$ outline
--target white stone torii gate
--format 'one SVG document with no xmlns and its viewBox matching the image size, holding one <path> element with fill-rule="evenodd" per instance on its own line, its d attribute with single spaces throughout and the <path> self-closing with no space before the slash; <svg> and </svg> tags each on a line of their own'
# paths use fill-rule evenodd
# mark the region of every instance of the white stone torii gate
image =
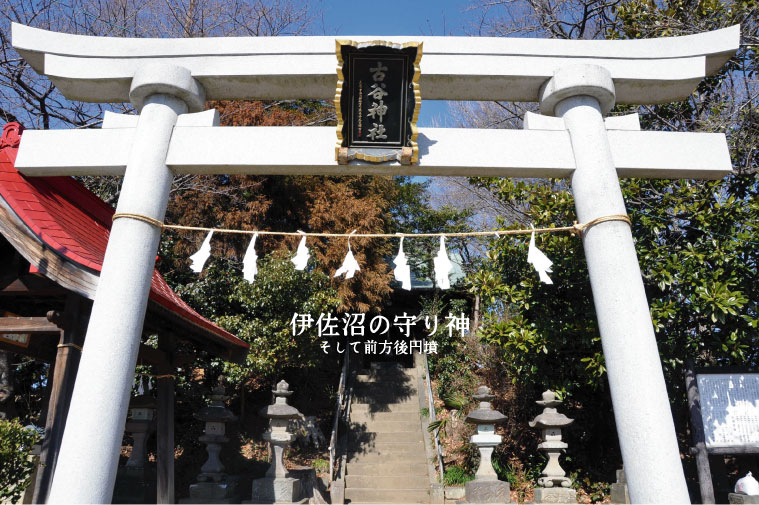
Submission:
<svg viewBox="0 0 759 505">
<path fill-rule="evenodd" d="M 686 37 L 629 41 L 571 41 L 495 38 L 419 37 L 424 43 L 421 88 L 424 99 L 538 101 L 545 116 L 530 114 L 522 131 L 421 128 L 419 165 L 353 163 L 339 166 L 334 160 L 334 127 L 217 127 L 213 112 L 202 113 L 206 99 L 332 99 L 335 92 L 335 39 L 330 37 L 175 39 L 118 39 L 60 34 L 13 24 L 13 45 L 38 73 L 48 76 L 67 98 L 92 102 L 132 102 L 140 112 L 139 117 L 107 116 L 103 130 L 26 131 L 15 166 L 26 175 L 125 175 L 117 212 L 151 218 L 115 220 L 109 240 L 49 501 L 53 503 L 101 503 L 110 501 L 160 228 L 149 220 L 163 221 L 173 175 L 183 173 L 482 175 L 510 177 L 570 177 L 579 222 L 626 212 L 617 177 L 718 179 L 732 170 L 723 134 L 642 132 L 635 116 L 603 119 L 615 103 L 639 104 L 662 103 L 686 98 L 703 78 L 717 71 L 739 47 L 739 26 Z M 585 231 L 583 240 L 631 501 L 638 503 L 689 503 L 660 361 L 631 231 L 623 221 L 606 221 Z M 356 40 L 377 40 L 373 37 L 352 37 Z"/>
</svg>

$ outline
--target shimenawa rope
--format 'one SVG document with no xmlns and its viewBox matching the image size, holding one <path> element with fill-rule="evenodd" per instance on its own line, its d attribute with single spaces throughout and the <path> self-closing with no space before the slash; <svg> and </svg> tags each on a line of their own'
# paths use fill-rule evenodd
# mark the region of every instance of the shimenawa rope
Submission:
<svg viewBox="0 0 759 505">
<path fill-rule="evenodd" d="M 285 232 L 254 230 L 244 230 L 174 225 L 169 225 L 148 216 L 130 213 L 115 213 L 111 219 L 115 220 L 121 218 L 129 218 L 148 223 L 158 228 L 191 231 L 212 231 L 216 233 L 251 234 L 285 236 L 332 237 L 381 238 L 416 237 L 455 237 L 501 235 L 521 235 L 535 233 L 549 233 L 568 232 L 580 236 L 589 228 L 598 224 L 609 221 L 622 221 L 632 226 L 629 216 L 621 214 L 610 215 L 599 217 L 585 223 L 575 223 L 571 226 L 560 227 L 500 230 L 465 232 L 419 233 L 336 233 L 310 232 Z"/>
</svg>

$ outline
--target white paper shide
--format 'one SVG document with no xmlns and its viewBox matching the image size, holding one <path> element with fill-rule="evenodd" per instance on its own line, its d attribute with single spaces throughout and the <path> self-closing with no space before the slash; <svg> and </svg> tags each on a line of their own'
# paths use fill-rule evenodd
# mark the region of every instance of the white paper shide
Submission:
<svg viewBox="0 0 759 505">
<path fill-rule="evenodd" d="M 190 268 L 196 273 L 200 273 L 211 254 L 211 247 L 210 242 L 214 232 L 210 230 L 197 252 L 190 257 L 192 262 Z"/>
<path fill-rule="evenodd" d="M 449 274 L 453 268 L 453 266 L 448 256 L 445 245 L 445 236 L 440 236 L 440 248 L 437 255 L 433 260 L 434 264 L 435 276 L 436 282 L 439 288 L 445 290 L 450 288 Z"/>
<path fill-rule="evenodd" d="M 395 266 L 394 271 L 395 280 L 401 283 L 402 289 L 407 290 L 411 290 L 410 266 L 408 264 L 408 260 L 403 249 L 403 245 L 404 237 L 401 236 L 398 254 L 393 261 Z"/>
<path fill-rule="evenodd" d="M 291 260 L 295 266 L 295 270 L 304 270 L 308 262 L 310 255 L 309 251 L 306 245 L 306 236 L 303 236 L 299 244 L 298 248 L 296 252 L 296 256 Z"/>
<path fill-rule="evenodd" d="M 257 271 L 257 261 L 258 257 L 255 250 L 255 245 L 258 234 L 255 233 L 246 251 L 243 261 L 243 275 L 244 279 L 251 283 L 254 282 Z"/>
<path fill-rule="evenodd" d="M 534 266 L 535 270 L 537 271 L 540 279 L 543 283 L 550 284 L 554 284 L 547 274 L 552 272 L 552 261 L 541 251 L 535 246 L 535 233 L 533 230 L 529 244 L 527 261 Z"/>
</svg>

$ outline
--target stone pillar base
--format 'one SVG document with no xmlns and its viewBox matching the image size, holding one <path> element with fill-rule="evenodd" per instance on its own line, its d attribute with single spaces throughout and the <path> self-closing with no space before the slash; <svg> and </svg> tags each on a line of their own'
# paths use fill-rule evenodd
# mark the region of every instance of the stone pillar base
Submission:
<svg viewBox="0 0 759 505">
<path fill-rule="evenodd" d="M 611 485 L 611 503 L 616 504 L 627 504 L 631 503 L 630 501 L 628 489 L 626 481 L 626 477 L 623 469 L 616 470 L 617 482 Z"/>
<path fill-rule="evenodd" d="M 190 485 L 190 497 L 186 499 L 182 499 L 179 503 L 187 504 L 198 503 L 217 503 L 221 504 L 240 503 L 240 499 L 237 493 L 237 479 L 229 476 L 225 482 L 201 482 Z"/>
<path fill-rule="evenodd" d="M 141 503 L 146 503 L 154 501 L 156 496 L 155 475 L 155 469 L 151 467 L 128 467 L 119 467 L 117 471 L 117 476 L 111 503 L 118 504 Z"/>
<path fill-rule="evenodd" d="M 330 492 L 330 497 L 331 503 L 336 505 L 345 503 L 345 483 L 344 479 L 337 479 L 331 483 Z"/>
<path fill-rule="evenodd" d="M 508 482 L 496 480 L 490 481 L 478 481 L 476 480 L 465 483 L 465 494 L 467 503 L 510 503 L 510 487 Z"/>
<path fill-rule="evenodd" d="M 759 504 L 759 496 L 755 495 L 748 495 L 737 493 L 728 493 L 728 500 L 730 504 Z"/>
<path fill-rule="evenodd" d="M 534 503 L 577 503 L 576 494 L 575 489 L 559 487 L 560 488 L 535 488 L 534 493 Z"/>
<path fill-rule="evenodd" d="M 629 493 L 626 484 L 622 483 L 613 483 L 611 486 L 611 503 L 616 504 L 630 504 Z"/>
<path fill-rule="evenodd" d="M 445 504 L 445 485 L 438 483 L 430 483 L 430 504 Z"/>
<path fill-rule="evenodd" d="M 281 478 L 267 477 L 253 480 L 252 485 L 252 496 L 251 501 L 246 503 L 297 503 L 301 498 L 301 486 L 300 480 L 290 477 Z"/>
</svg>

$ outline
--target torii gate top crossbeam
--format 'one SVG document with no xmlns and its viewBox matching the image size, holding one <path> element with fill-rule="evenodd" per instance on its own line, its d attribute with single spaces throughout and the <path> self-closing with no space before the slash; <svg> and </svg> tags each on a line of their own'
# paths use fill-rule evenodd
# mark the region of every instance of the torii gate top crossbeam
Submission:
<svg viewBox="0 0 759 505">
<path fill-rule="evenodd" d="M 38 73 L 47 75 L 67 98 L 91 102 L 128 102 L 131 82 L 137 68 L 147 63 L 158 61 L 186 67 L 203 86 L 208 99 L 332 99 L 335 92 L 335 37 L 252 37 L 165 39 L 110 38 L 64 34 L 13 24 L 12 31 L 13 45 Z M 569 62 L 602 66 L 609 71 L 614 81 L 617 103 L 640 104 L 663 103 L 686 98 L 704 77 L 717 71 L 739 47 L 740 31 L 737 26 L 690 36 L 637 40 L 566 40 L 478 37 L 411 37 L 423 43 L 421 87 L 424 99 L 538 101 L 540 87 L 551 78 L 556 70 Z M 410 38 L 357 36 L 348 38 L 359 41 L 382 40 L 401 42 Z"/>
</svg>

